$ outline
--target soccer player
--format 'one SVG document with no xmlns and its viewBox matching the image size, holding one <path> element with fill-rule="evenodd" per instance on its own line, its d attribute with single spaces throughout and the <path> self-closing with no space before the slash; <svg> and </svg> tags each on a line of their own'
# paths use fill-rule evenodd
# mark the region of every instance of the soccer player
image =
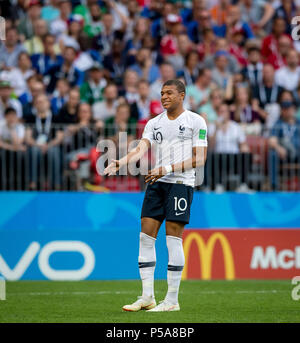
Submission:
<svg viewBox="0 0 300 343">
<path fill-rule="evenodd" d="M 136 148 L 119 160 L 113 160 L 104 171 L 104 175 L 114 175 L 121 167 L 131 163 L 136 163 L 153 144 L 156 149 L 156 161 L 155 168 L 149 171 L 144 180 L 148 183 L 143 204 L 141 216 L 141 228 L 138 259 L 140 275 L 142 282 L 142 295 L 132 304 L 123 306 L 124 311 L 138 311 L 144 309 L 150 312 L 173 311 L 179 311 L 178 295 L 182 272 L 185 261 L 182 242 L 182 236 L 185 225 L 189 223 L 190 213 L 190 207 L 192 202 L 195 177 L 195 172 L 194 168 L 204 166 L 206 158 L 207 142 L 207 127 L 204 119 L 199 115 L 183 108 L 183 103 L 185 96 L 185 86 L 180 80 L 169 80 L 163 84 L 161 92 L 161 101 L 165 111 L 149 121 L 144 130 L 142 138 Z M 159 228 L 164 220 L 166 220 L 166 238 L 169 258 L 167 275 L 168 289 L 165 299 L 156 306 L 154 292 L 154 273 L 156 261 L 155 243 Z"/>
</svg>

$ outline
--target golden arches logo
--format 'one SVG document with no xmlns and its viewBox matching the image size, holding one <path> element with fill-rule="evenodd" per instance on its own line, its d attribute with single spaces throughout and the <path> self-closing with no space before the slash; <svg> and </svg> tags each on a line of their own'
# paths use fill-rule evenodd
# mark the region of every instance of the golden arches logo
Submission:
<svg viewBox="0 0 300 343">
<path fill-rule="evenodd" d="M 185 256 L 185 266 L 182 275 L 182 280 L 187 279 L 187 275 L 190 255 L 191 245 L 194 240 L 197 245 L 199 254 L 201 270 L 202 274 L 202 279 L 207 280 L 211 280 L 212 260 L 215 245 L 218 240 L 221 244 L 224 258 L 225 276 L 225 280 L 231 280 L 235 279 L 235 269 L 233 257 L 231 247 L 227 239 L 222 232 L 216 232 L 211 235 L 206 244 L 198 232 L 190 232 L 185 238 L 183 243 L 183 247 Z"/>
</svg>

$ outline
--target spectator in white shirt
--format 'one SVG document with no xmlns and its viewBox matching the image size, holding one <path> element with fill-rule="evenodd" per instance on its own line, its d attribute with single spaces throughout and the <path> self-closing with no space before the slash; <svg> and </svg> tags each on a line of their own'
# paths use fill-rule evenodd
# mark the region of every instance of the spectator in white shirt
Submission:
<svg viewBox="0 0 300 343">
<path fill-rule="evenodd" d="M 60 17 L 54 20 L 50 23 L 50 32 L 57 37 L 62 34 L 68 33 L 67 32 L 68 28 L 67 21 L 72 11 L 72 5 L 70 1 L 68 0 L 60 0 L 58 4 L 58 5 L 60 12 Z"/>
<path fill-rule="evenodd" d="M 231 187 L 229 179 L 224 177 L 226 175 L 239 174 L 240 184 L 236 190 L 239 192 L 249 192 L 249 188 L 247 184 L 251 163 L 251 155 L 247 144 L 245 135 L 239 124 L 230 119 L 230 111 L 227 104 L 223 103 L 219 107 L 217 112 L 218 118 L 216 122 L 209 127 L 209 144 L 212 148 L 214 153 L 210 157 L 210 162 L 208 163 L 206 171 L 207 177 L 212 177 L 212 183 L 215 187 L 216 192 L 221 192 Z"/>
<path fill-rule="evenodd" d="M 19 54 L 18 59 L 18 64 L 17 68 L 14 67 L 3 70 L 0 74 L 0 79 L 3 79 L 9 82 L 14 91 L 15 95 L 19 97 L 28 90 L 27 83 L 28 79 L 36 73 L 32 68 L 31 60 L 27 52 L 24 51 Z"/>
<path fill-rule="evenodd" d="M 26 51 L 19 54 L 18 63 L 18 68 L 14 67 L 4 69 L 0 74 L 0 79 L 8 81 L 13 89 L 15 94 L 19 97 L 22 94 L 27 90 L 25 75 L 28 75 L 28 77 L 34 74 L 34 70 L 31 70 L 32 74 L 26 74 L 26 72 L 23 68 L 25 68 L 25 63 L 32 65 L 31 64 L 30 59 L 25 57 L 24 58 L 24 53 L 26 57 L 27 55 Z M 27 60 L 26 62 L 24 61 Z M 24 70 L 24 75 L 23 73 Z M 22 66 L 22 70 L 21 69 Z"/>
<path fill-rule="evenodd" d="M 0 67 L 6 66 L 7 67 L 16 67 L 18 62 L 18 57 L 21 52 L 25 50 L 25 48 L 23 44 L 19 43 L 19 38 L 17 30 L 15 27 L 11 27 L 6 30 L 6 40 L 0 43 Z"/>
<path fill-rule="evenodd" d="M 1 175 L 0 182 L 0 190 L 19 190 L 23 188 L 24 184 L 24 162 L 26 147 L 24 144 L 25 132 L 24 125 L 19 122 L 16 111 L 11 106 L 5 109 L 4 118 L 0 123 L 0 171 Z"/>
<path fill-rule="evenodd" d="M 213 146 L 215 152 L 219 153 L 223 153 L 236 154 L 240 152 L 248 152 L 248 147 L 247 147 L 245 134 L 239 124 L 234 121 L 230 119 L 230 113 L 228 105 L 224 104 L 219 106 L 217 113 L 218 117 L 214 124 L 210 124 L 210 130 L 209 134 L 211 146 Z"/>
<path fill-rule="evenodd" d="M 300 75 L 299 58 L 297 51 L 293 49 L 294 50 L 290 50 L 287 56 L 286 61 L 286 66 L 284 66 L 277 70 L 275 74 L 275 80 L 276 84 L 290 91 L 294 91 L 297 87 L 300 79 Z"/>
<path fill-rule="evenodd" d="M 4 116 L 4 115 L 6 108 L 11 107 L 15 109 L 18 118 L 22 117 L 23 110 L 22 112 L 22 106 L 19 100 L 12 98 L 11 96 L 13 92 L 13 89 L 11 85 L 10 81 L 1 79 L 3 80 L 0 80 L 0 120 L 5 117 Z"/>
</svg>

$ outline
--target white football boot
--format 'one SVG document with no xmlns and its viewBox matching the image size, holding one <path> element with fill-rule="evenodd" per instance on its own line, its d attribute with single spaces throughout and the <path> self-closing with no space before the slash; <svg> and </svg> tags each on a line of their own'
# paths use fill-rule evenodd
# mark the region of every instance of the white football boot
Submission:
<svg viewBox="0 0 300 343">
<path fill-rule="evenodd" d="M 155 307 L 156 306 L 156 302 L 154 297 L 144 297 L 140 296 L 139 295 L 138 300 L 131 304 L 123 306 L 123 310 L 125 311 L 136 312 L 142 310 L 149 310 Z"/>
<path fill-rule="evenodd" d="M 170 304 L 164 301 L 161 301 L 157 306 L 151 309 L 147 310 L 147 312 L 161 312 L 168 311 L 166 312 L 176 311 L 180 311 L 180 307 L 178 303 L 174 305 L 175 304 Z"/>
</svg>

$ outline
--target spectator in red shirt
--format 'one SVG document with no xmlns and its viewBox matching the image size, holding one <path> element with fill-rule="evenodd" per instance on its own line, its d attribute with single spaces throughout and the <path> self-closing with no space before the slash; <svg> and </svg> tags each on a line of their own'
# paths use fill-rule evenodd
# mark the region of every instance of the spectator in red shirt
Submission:
<svg viewBox="0 0 300 343">
<path fill-rule="evenodd" d="M 272 33 L 264 38 L 262 45 L 262 55 L 265 61 L 267 61 L 268 57 L 273 54 L 276 54 L 278 50 L 278 41 L 281 36 L 285 33 L 286 27 L 285 19 L 278 17 L 274 19 L 274 20 L 272 28 Z"/>
<path fill-rule="evenodd" d="M 166 18 L 166 20 L 168 24 L 170 29 L 170 33 L 164 36 L 163 37 L 160 44 L 161 50 L 161 52 L 164 57 L 168 57 L 170 55 L 178 54 L 178 36 L 183 30 L 181 17 L 175 14 L 169 14 Z"/>
<path fill-rule="evenodd" d="M 286 58 L 288 54 L 289 51 L 293 48 L 293 44 L 291 40 L 288 35 L 282 34 L 284 35 L 279 36 L 277 49 L 276 49 L 267 57 L 266 62 L 272 64 L 272 65 L 276 70 L 286 65 Z"/>
<path fill-rule="evenodd" d="M 244 31 L 242 29 L 238 29 L 234 31 L 232 36 L 232 40 L 229 46 L 229 50 L 228 52 L 235 57 L 241 67 L 245 67 L 248 64 L 247 55 L 244 47 L 245 41 Z"/>
</svg>

